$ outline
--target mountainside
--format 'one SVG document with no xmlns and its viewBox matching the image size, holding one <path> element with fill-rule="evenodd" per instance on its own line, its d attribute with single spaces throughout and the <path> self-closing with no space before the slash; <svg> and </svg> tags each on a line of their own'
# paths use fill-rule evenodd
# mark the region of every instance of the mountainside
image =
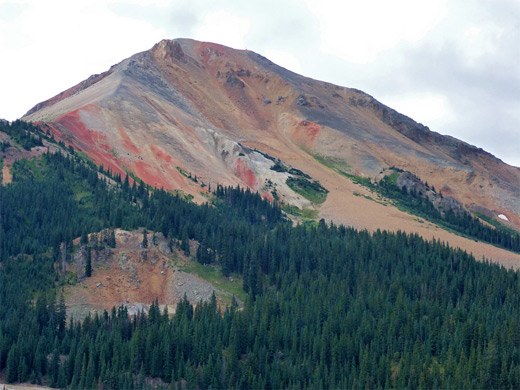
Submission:
<svg viewBox="0 0 520 390">
<path fill-rule="evenodd" d="M 278 66 L 256 53 L 231 49 L 217 44 L 178 39 L 161 41 L 151 49 L 128 58 L 101 75 L 95 75 L 30 110 L 23 119 L 44 122 L 56 137 L 82 150 L 97 163 L 115 172 L 132 174 L 153 186 L 172 190 L 179 189 L 202 201 L 201 193 L 216 183 L 247 186 L 269 198 L 278 197 L 287 203 L 319 212 L 319 216 L 360 228 L 416 231 L 428 238 L 436 237 L 472 251 L 478 256 L 494 257 L 501 250 L 475 249 L 481 244 L 439 230 L 431 224 L 425 224 L 383 202 L 374 202 L 365 188 L 353 182 L 351 178 L 379 180 L 393 167 L 410 172 L 460 203 L 467 209 L 495 218 L 500 215 L 511 227 L 520 228 L 520 169 L 509 166 L 485 151 L 450 137 L 438 134 L 385 106 L 363 92 L 303 77 Z M 303 177 L 310 183 L 318 182 L 319 198 L 307 196 L 292 184 Z M 279 158 L 282 169 L 271 169 Z"/>
<path fill-rule="evenodd" d="M 214 186 L 201 206 L 183 196 L 114 174 L 94 164 L 86 155 L 56 139 L 46 125 L 0 122 L 0 381 L 26 388 L 27 383 L 63 389 L 148 388 L 152 389 L 261 388 L 486 388 L 514 389 L 520 382 L 520 271 L 482 261 L 439 240 L 426 241 L 416 233 L 359 230 L 323 221 L 293 224 L 277 203 L 267 201 L 258 194 L 241 188 Z M 326 172 L 346 180 L 336 184 L 368 192 L 348 199 L 363 199 L 364 213 L 388 210 L 381 217 L 393 222 L 401 218 L 414 228 L 420 224 L 468 243 L 474 241 L 440 230 L 441 226 L 481 240 L 470 249 L 492 249 L 493 259 L 518 269 L 520 255 L 482 242 L 487 242 L 520 252 L 520 234 L 497 225 L 496 229 L 467 213 L 456 199 L 442 194 L 413 174 L 393 168 L 376 184 L 355 176 L 341 176 L 337 170 L 323 168 L 322 184 L 330 188 Z M 285 162 L 275 161 L 263 154 L 272 163 L 271 172 L 288 175 L 286 185 L 325 207 L 339 190 L 328 191 L 309 176 L 319 172 L 319 161 L 305 173 Z M 391 206 L 414 212 L 414 217 Z M 191 176 L 194 187 L 202 183 Z"/>
</svg>

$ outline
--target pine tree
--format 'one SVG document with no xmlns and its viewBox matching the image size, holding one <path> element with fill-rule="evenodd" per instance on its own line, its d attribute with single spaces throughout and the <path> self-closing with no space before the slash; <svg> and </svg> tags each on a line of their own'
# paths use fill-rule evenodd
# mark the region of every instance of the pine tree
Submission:
<svg viewBox="0 0 520 390">
<path fill-rule="evenodd" d="M 20 361 L 18 367 L 18 381 L 21 382 L 25 382 L 28 378 L 29 368 L 26 362 L 26 360 L 25 356 L 21 356 Z"/>
<path fill-rule="evenodd" d="M 56 387 L 61 389 L 66 387 L 67 385 L 67 380 L 64 364 L 60 364 L 58 374 L 58 378 L 57 382 Z"/>
<path fill-rule="evenodd" d="M 115 230 L 111 230 L 109 238 L 109 245 L 111 248 L 115 248 L 116 246 Z"/>
<path fill-rule="evenodd" d="M 81 236 L 80 240 L 80 244 L 83 245 L 87 244 L 88 242 L 88 235 L 86 231 L 84 231 Z"/>
<path fill-rule="evenodd" d="M 87 277 L 91 277 L 92 273 L 92 261 L 91 248 L 89 247 L 88 246 L 87 251 L 85 267 L 85 276 Z"/>
<path fill-rule="evenodd" d="M 60 333 L 60 334 L 64 332 L 66 325 L 66 317 L 67 317 L 65 300 L 63 295 L 60 295 L 60 297 L 58 305 L 56 312 L 56 318 L 58 329 Z"/>
<path fill-rule="evenodd" d="M 144 228 L 143 235 L 142 246 L 143 248 L 147 248 L 148 246 L 147 230 L 145 229 Z"/>
<path fill-rule="evenodd" d="M 182 237 L 181 246 L 183 251 L 186 256 L 190 256 L 190 245 L 189 240 L 188 233 L 186 228 L 184 228 L 182 232 Z"/>
<path fill-rule="evenodd" d="M 13 345 L 9 351 L 8 356 L 7 354 L 6 371 L 6 379 L 7 383 L 13 383 L 17 380 L 18 374 L 18 354 L 16 350 L 16 345 Z"/>
<path fill-rule="evenodd" d="M 51 380 L 51 386 L 56 387 L 58 382 L 59 370 L 59 354 L 57 349 L 54 349 L 51 360 L 51 363 L 49 368 L 50 372 L 49 372 Z"/>
</svg>

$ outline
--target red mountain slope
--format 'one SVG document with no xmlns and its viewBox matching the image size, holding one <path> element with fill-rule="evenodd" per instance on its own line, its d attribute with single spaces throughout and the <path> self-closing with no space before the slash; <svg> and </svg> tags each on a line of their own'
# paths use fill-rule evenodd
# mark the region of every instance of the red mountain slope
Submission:
<svg viewBox="0 0 520 390">
<path fill-rule="evenodd" d="M 96 75 L 30 110 L 23 119 L 46 122 L 60 138 L 86 152 L 94 161 L 119 172 L 131 172 L 151 185 L 183 190 L 202 200 L 200 193 L 208 188 L 203 185 L 218 183 L 246 185 L 271 197 L 274 189 L 281 198 L 300 207 L 317 208 L 322 217 L 364 228 L 398 229 L 418 232 L 429 238 L 436 237 L 473 251 L 477 255 L 518 261 L 518 256 L 484 245 L 443 232 L 393 208 L 356 195 L 366 191 L 338 172 L 377 179 L 385 169 L 394 166 L 411 172 L 465 205 L 495 216 L 503 213 L 513 227 L 520 228 L 520 169 L 506 165 L 487 152 L 452 138 L 438 134 L 385 106 L 363 92 L 310 79 L 289 71 L 252 52 L 236 50 L 216 44 L 180 39 L 161 41 L 151 49 L 128 58 L 101 75 Z M 272 156 L 320 181 L 329 191 L 327 199 L 321 206 L 313 205 L 284 184 L 289 173 L 271 171 Z"/>
</svg>

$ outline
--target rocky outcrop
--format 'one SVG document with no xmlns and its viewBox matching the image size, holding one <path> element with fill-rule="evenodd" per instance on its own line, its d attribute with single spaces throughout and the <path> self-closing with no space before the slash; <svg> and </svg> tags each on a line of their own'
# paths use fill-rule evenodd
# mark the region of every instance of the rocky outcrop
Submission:
<svg viewBox="0 0 520 390">
<path fill-rule="evenodd" d="M 178 41 L 164 40 L 155 45 L 152 49 L 155 55 L 164 59 L 175 60 L 185 63 L 187 62 L 187 58 L 184 53 L 180 44 Z"/>
<path fill-rule="evenodd" d="M 211 284 L 192 270 L 197 268 L 190 265 L 197 260 L 185 257 L 175 245 L 170 249 L 168 239 L 159 232 L 149 232 L 149 247 L 144 249 L 140 247 L 143 237 L 143 229 L 132 231 L 125 231 L 117 229 L 115 233 L 117 245 L 108 252 L 108 256 L 102 264 L 95 264 L 91 278 L 84 278 L 80 272 L 84 267 L 84 261 L 86 257 L 86 246 L 81 246 L 75 252 L 74 258 L 80 282 L 66 287 L 66 302 L 68 315 L 73 315 L 75 319 L 84 318 L 88 313 L 110 311 L 112 307 L 126 306 L 131 314 L 135 314 L 139 311 L 147 311 L 150 304 L 157 299 L 162 310 L 167 307 L 170 313 L 174 313 L 177 303 L 185 297 L 194 305 L 210 300 L 215 293 L 218 304 L 229 303 L 231 299 L 231 293 L 222 288 L 222 283 Z M 142 256 L 143 251 L 147 253 L 145 261 Z M 79 237 L 75 242 L 79 244 Z"/>
<path fill-rule="evenodd" d="M 448 210 L 451 210 L 456 213 L 460 213 L 465 211 L 464 207 L 461 203 L 451 196 L 443 196 L 442 193 L 438 193 L 426 183 L 422 182 L 417 176 L 409 172 L 403 172 L 397 177 L 396 183 L 399 188 L 405 188 L 409 193 L 413 192 L 429 200 L 439 211 L 444 212 Z"/>
</svg>

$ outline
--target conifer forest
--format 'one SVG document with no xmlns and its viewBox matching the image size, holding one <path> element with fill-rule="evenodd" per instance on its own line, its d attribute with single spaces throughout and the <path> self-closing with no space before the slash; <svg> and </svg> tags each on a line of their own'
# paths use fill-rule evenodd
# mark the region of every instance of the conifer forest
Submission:
<svg viewBox="0 0 520 390">
<path fill-rule="evenodd" d="M 0 367 L 7 383 L 28 382 L 57 388 L 80 389 L 387 389 L 520 389 L 520 273 L 491 263 L 476 261 L 471 255 L 440 242 L 398 232 L 377 231 L 372 233 L 322 221 L 293 224 L 280 208 L 248 190 L 216 185 L 207 204 L 197 205 L 184 197 L 113 173 L 95 165 L 70 148 L 54 153 L 45 152 L 40 159 L 16 161 L 12 167 L 13 181 L 0 187 Z M 124 306 L 80 320 L 68 317 L 60 285 L 62 277 L 59 270 L 63 246 L 74 250 L 73 239 L 88 241 L 87 234 L 120 228 L 130 230 L 145 227 L 150 241 L 153 232 L 160 232 L 174 242 L 178 250 L 189 253 L 189 239 L 199 242 L 198 252 L 189 254 L 194 262 L 218 265 L 224 278 L 232 273 L 241 275 L 247 298 L 242 308 L 234 301 L 227 308 L 218 306 L 215 298 L 195 305 L 183 298 L 173 315 L 153 301 L 147 314 L 130 315 Z M 36 146 L 49 137 L 36 126 L 17 122 L 0 128 L 23 147 Z M 114 246 L 110 236 L 95 245 Z M 449 222 L 456 226 L 455 216 L 448 216 Z M 511 247 L 516 249 L 518 244 L 514 235 Z"/>
</svg>

